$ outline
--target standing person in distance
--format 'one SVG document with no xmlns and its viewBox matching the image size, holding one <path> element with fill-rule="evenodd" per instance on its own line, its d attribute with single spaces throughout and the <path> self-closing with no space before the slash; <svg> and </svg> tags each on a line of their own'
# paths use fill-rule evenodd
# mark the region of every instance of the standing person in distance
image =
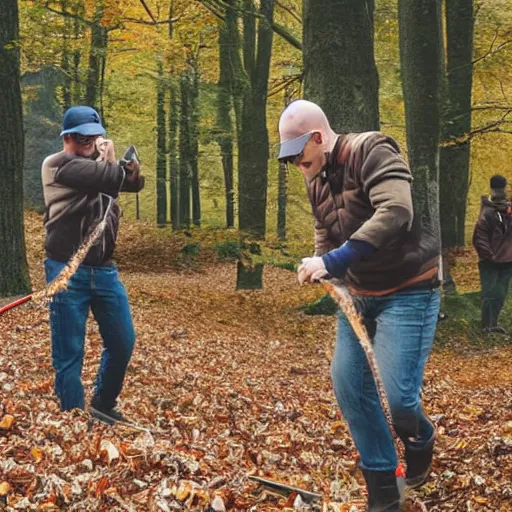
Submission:
<svg viewBox="0 0 512 512">
<path fill-rule="evenodd" d="M 512 274 L 512 203 L 507 197 L 507 179 L 501 175 L 495 175 L 490 178 L 490 194 L 481 197 L 481 210 L 473 233 L 473 244 L 478 254 L 481 289 L 481 325 L 483 334 L 494 333 L 508 335 L 507 331 L 498 322 L 499 316 L 508 293 L 509 285 Z"/>
</svg>

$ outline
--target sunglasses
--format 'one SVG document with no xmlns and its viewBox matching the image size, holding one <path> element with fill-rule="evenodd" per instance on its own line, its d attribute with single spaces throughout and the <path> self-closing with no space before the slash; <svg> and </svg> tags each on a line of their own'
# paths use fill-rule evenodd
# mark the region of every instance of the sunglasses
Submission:
<svg viewBox="0 0 512 512">
<path fill-rule="evenodd" d="M 282 160 L 287 164 L 292 164 L 296 166 L 298 166 L 299 165 L 304 153 L 304 149 L 306 145 L 314 134 L 316 133 L 315 131 L 311 131 L 306 139 L 303 146 L 303 150 L 299 153 L 295 155 L 292 155 Z"/>
<path fill-rule="evenodd" d="M 303 151 L 297 155 L 290 156 L 285 158 L 281 159 L 281 162 L 287 165 L 293 164 L 292 165 L 298 166 L 298 164 L 303 155 Z"/>
<path fill-rule="evenodd" d="M 79 134 L 73 134 L 73 138 L 77 144 L 82 145 L 88 145 L 96 140 L 99 136 L 100 135 L 86 136 Z"/>
</svg>

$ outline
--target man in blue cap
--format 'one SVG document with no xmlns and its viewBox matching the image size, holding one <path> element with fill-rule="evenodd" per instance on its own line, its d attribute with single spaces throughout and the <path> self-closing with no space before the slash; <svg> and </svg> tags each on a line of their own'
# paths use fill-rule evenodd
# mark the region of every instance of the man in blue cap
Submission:
<svg viewBox="0 0 512 512">
<path fill-rule="evenodd" d="M 145 186 L 138 161 L 134 159 L 121 166 L 116 159 L 114 143 L 104 137 L 105 131 L 97 112 L 89 106 L 73 106 L 65 112 L 62 129 L 63 151 L 46 157 L 42 166 L 42 177 L 45 205 L 46 253 L 45 268 L 47 283 L 55 278 L 98 223 L 105 219 L 106 227 L 100 239 L 92 246 L 78 270 L 70 279 L 67 290 L 56 295 L 50 305 L 50 316 L 53 366 L 56 371 L 55 390 L 63 409 L 84 408 L 84 391 L 81 379 L 83 360 L 86 322 L 90 309 L 98 324 L 104 347 L 90 410 L 92 414 L 107 423 L 124 420 L 122 415 L 115 408 L 135 341 L 135 334 L 126 291 L 118 276 L 117 268 L 112 260 L 118 231 L 120 210 L 115 201 L 120 192 L 138 192 Z"/>
</svg>

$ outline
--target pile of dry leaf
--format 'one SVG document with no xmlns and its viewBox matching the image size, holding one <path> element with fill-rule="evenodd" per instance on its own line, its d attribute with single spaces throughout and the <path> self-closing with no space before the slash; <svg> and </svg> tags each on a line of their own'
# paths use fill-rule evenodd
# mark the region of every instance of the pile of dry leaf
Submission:
<svg viewBox="0 0 512 512">
<path fill-rule="evenodd" d="M 235 292 L 236 266 L 232 263 L 197 264 L 193 269 L 163 261 L 169 254 L 156 254 L 149 264 L 140 258 L 135 232 L 128 229 L 119 247 L 122 276 L 130 296 L 138 340 L 119 405 L 125 414 L 152 432 L 140 432 L 122 426 L 110 427 L 92 421 L 86 411 L 60 412 L 53 392 L 48 312 L 34 305 L 23 306 L 0 318 L 0 510 L 150 511 L 197 510 L 292 510 L 363 511 L 365 498 L 354 447 L 339 414 L 330 383 L 329 366 L 335 329 L 335 317 L 305 317 L 299 307 L 321 295 L 321 290 L 311 286 L 298 288 L 294 274 L 283 269 L 265 268 L 264 291 Z M 477 352 L 468 345 L 462 350 L 436 350 L 426 372 L 425 405 L 438 427 L 439 438 L 431 480 L 417 496 L 429 511 L 512 511 L 512 346 Z M 248 479 L 249 475 L 264 476 L 322 494 L 325 500 L 310 507 L 295 495 L 280 497 L 261 489 Z M 83 380 L 90 398 L 102 344 L 94 321 L 89 321 Z M 29 216 L 29 256 L 35 287 L 42 286 L 40 220 Z"/>
</svg>

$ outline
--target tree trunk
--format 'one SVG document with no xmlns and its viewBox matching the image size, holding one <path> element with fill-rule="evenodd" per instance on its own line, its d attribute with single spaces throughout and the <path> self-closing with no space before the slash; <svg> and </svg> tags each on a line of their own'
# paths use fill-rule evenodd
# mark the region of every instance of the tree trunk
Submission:
<svg viewBox="0 0 512 512">
<path fill-rule="evenodd" d="M 77 104 L 82 96 L 82 91 L 80 67 L 82 52 L 77 43 L 75 50 L 73 51 L 72 74 L 73 78 L 72 85 L 73 83 L 72 103 Z M 81 22 L 76 18 L 73 22 L 73 33 L 76 42 L 82 37 L 83 31 Z M 83 15 L 84 6 L 82 2 L 75 2 L 74 12 L 79 15 Z"/>
<path fill-rule="evenodd" d="M 65 18 L 63 21 L 62 46 L 61 67 L 63 73 L 62 82 L 62 102 L 65 111 L 72 105 L 72 95 L 71 64 L 70 39 L 70 35 L 72 23 L 71 21 Z M 61 9 L 63 12 L 67 12 L 68 6 L 68 0 L 61 0 Z"/>
<path fill-rule="evenodd" d="M 82 36 L 83 32 L 82 25 L 78 18 L 73 19 L 63 18 L 63 34 L 61 64 L 61 68 L 63 73 L 62 82 L 62 105 L 65 110 L 81 101 L 80 87 L 81 87 L 80 71 L 81 51 L 78 42 Z M 83 17 L 83 3 L 76 1 L 70 3 L 70 0 L 61 0 L 61 10 L 64 12 L 70 12 Z"/>
<path fill-rule="evenodd" d="M 445 111 L 443 116 L 442 135 L 442 144 L 440 156 L 440 195 L 443 247 L 447 248 L 465 245 L 465 222 L 468 188 L 469 184 L 470 142 L 468 136 L 471 130 L 471 103 L 473 68 L 472 61 L 473 55 L 473 0 L 450 0 L 446 5 L 446 28 L 447 46 Z"/>
<path fill-rule="evenodd" d="M 199 227 L 201 218 L 198 164 L 199 113 L 198 106 L 199 82 L 197 56 L 190 54 L 188 60 L 188 68 L 182 72 L 180 82 L 181 106 L 180 129 L 180 216 L 182 228 L 189 226 L 192 212 L 192 222 Z"/>
<path fill-rule="evenodd" d="M 439 109 L 439 96 L 440 22 L 437 1 L 427 0 L 399 0 L 398 6 L 399 14 L 399 36 L 402 82 L 405 107 L 407 142 L 410 167 L 414 177 L 413 194 L 415 213 L 415 219 L 430 227 L 440 240 L 439 215 L 439 194 L 438 190 L 439 168 L 439 138 L 440 132 Z"/>
<path fill-rule="evenodd" d="M 263 264 L 258 263 L 252 267 L 246 267 L 240 259 L 237 263 L 237 277 L 236 286 L 237 290 L 248 289 L 261 289 L 262 287 Z"/>
<path fill-rule="evenodd" d="M 179 190 L 180 184 L 179 179 L 178 140 L 179 96 L 179 91 L 175 77 L 175 71 L 171 65 L 169 76 L 169 93 L 170 97 L 169 108 L 168 141 L 169 163 L 169 172 L 170 176 L 169 185 L 170 211 L 171 219 L 171 223 L 173 231 L 179 230 L 181 223 L 180 219 Z M 169 6 L 169 19 L 173 19 L 175 15 L 175 1 L 171 0 Z M 168 35 L 171 41 L 174 37 L 174 22 L 169 23 Z"/>
<path fill-rule="evenodd" d="M 234 228 L 234 189 L 233 172 L 234 168 L 233 157 L 233 124 L 231 116 L 233 85 L 233 70 L 231 62 L 232 45 L 233 43 L 228 24 L 225 22 L 219 25 L 219 75 L 217 105 L 217 128 L 218 132 L 217 141 L 220 147 L 224 177 L 225 192 L 226 224 L 228 228 Z M 226 17 L 233 14 L 231 9 L 231 12 L 226 13 Z"/>
<path fill-rule="evenodd" d="M 19 25 L 17 0 L 4 0 L 0 12 L 0 81 L 2 85 L 2 93 L 0 97 L 0 131 L 2 146 L 0 153 L 0 177 L 2 185 L 0 189 L 0 267 L 0 296 L 10 296 L 28 293 L 31 288 L 25 249 L 23 199 L 23 179 L 24 139 L 20 82 Z"/>
<path fill-rule="evenodd" d="M 104 7 L 103 0 L 98 0 L 95 13 L 93 18 L 94 24 L 91 29 L 91 43 L 87 76 L 85 98 L 85 103 L 99 111 L 103 121 L 103 112 L 101 112 L 102 99 L 100 93 L 102 86 L 101 82 L 102 78 L 102 71 L 104 68 L 106 59 L 108 35 L 106 29 L 101 25 Z"/>
<path fill-rule="evenodd" d="M 273 0 L 261 0 L 259 13 L 262 18 L 258 21 L 257 43 L 254 38 L 253 22 L 255 21 L 253 1 L 245 0 L 244 27 L 244 58 L 245 78 L 248 84 L 243 88 L 240 130 L 238 138 L 238 170 L 239 174 L 238 185 L 239 229 L 258 238 L 264 238 L 266 227 L 266 215 L 269 145 L 266 115 L 267 96 L 273 33 L 270 25 L 273 18 Z M 258 48 L 255 55 L 253 49 Z M 244 76 L 238 79 L 244 80 Z"/>
<path fill-rule="evenodd" d="M 288 168 L 287 163 L 279 162 L 278 179 L 278 201 L 277 224 L 277 234 L 280 241 L 286 241 L 286 219 L 287 197 L 288 175 Z"/>
<path fill-rule="evenodd" d="M 180 183 L 179 178 L 180 172 L 178 154 L 178 129 L 179 107 L 179 90 L 175 79 L 171 76 L 169 88 L 170 94 L 168 142 L 170 173 L 170 181 L 171 219 L 172 229 L 175 231 L 180 229 L 181 222 L 180 219 L 179 193 Z"/>
<path fill-rule="evenodd" d="M 266 124 L 266 108 L 272 41 L 273 0 L 260 0 L 258 13 L 252 0 L 226 0 L 226 13 L 225 18 L 226 30 L 229 41 L 230 57 L 229 62 L 233 78 L 232 93 L 236 124 L 238 155 L 238 198 L 239 228 L 241 232 L 257 238 L 264 238 L 266 223 L 267 178 L 268 166 L 268 134 Z M 262 265 L 246 266 L 240 260 L 237 276 L 237 289 L 262 287 Z M 242 6 L 243 46 L 240 38 L 237 9 Z"/>
<path fill-rule="evenodd" d="M 286 218 L 287 198 L 288 168 L 287 164 L 283 162 L 279 162 L 278 177 L 278 201 L 277 224 L 277 233 L 279 240 L 284 241 L 286 240 Z M 289 87 L 286 87 L 284 95 L 284 105 L 285 107 L 291 102 L 291 92 Z"/>
<path fill-rule="evenodd" d="M 191 209 L 190 201 L 191 187 L 190 146 L 190 104 L 189 100 L 190 90 L 190 86 L 189 71 L 187 70 L 181 73 L 180 82 L 180 107 L 179 150 L 179 164 L 180 174 L 179 178 L 180 188 L 179 196 L 180 212 L 180 229 L 186 228 L 190 227 Z"/>
<path fill-rule="evenodd" d="M 373 48 L 373 0 L 332 0 L 328 2 L 321 2 L 317 0 L 303 0 L 303 42 L 304 86 L 305 98 L 318 104 L 325 112 L 334 130 L 340 133 L 379 130 L 379 112 L 378 95 L 379 83 Z"/>
<path fill-rule="evenodd" d="M 198 162 L 199 148 L 199 124 L 200 120 L 199 103 L 199 67 L 198 56 L 192 55 L 190 61 L 190 88 L 189 92 L 190 114 L 189 126 L 190 138 L 190 154 L 189 152 L 191 175 L 192 211 L 192 218 L 194 226 L 200 226 L 201 222 L 201 208 L 200 195 L 199 172 Z"/>
<path fill-rule="evenodd" d="M 162 62 L 158 62 L 157 67 L 157 110 L 156 114 L 157 126 L 157 157 L 156 166 L 157 224 L 159 226 L 165 226 L 167 219 L 167 190 L 166 186 L 167 164 L 166 139 L 166 123 L 165 100 L 165 88 L 163 66 Z"/>
<path fill-rule="evenodd" d="M 238 140 L 238 198 L 239 228 L 241 232 L 260 239 L 265 238 L 268 171 L 269 145 L 266 114 L 267 97 L 273 34 L 271 26 L 273 20 L 274 0 L 261 0 L 259 4 L 259 17 L 256 29 L 255 7 L 253 0 L 244 0 L 243 21 L 244 28 L 243 47 L 243 71 L 238 63 L 235 78 L 235 111 L 237 116 Z M 237 289 L 262 288 L 263 266 L 258 264 L 251 268 L 245 268 L 244 263 L 240 260 L 237 277 Z"/>
</svg>

